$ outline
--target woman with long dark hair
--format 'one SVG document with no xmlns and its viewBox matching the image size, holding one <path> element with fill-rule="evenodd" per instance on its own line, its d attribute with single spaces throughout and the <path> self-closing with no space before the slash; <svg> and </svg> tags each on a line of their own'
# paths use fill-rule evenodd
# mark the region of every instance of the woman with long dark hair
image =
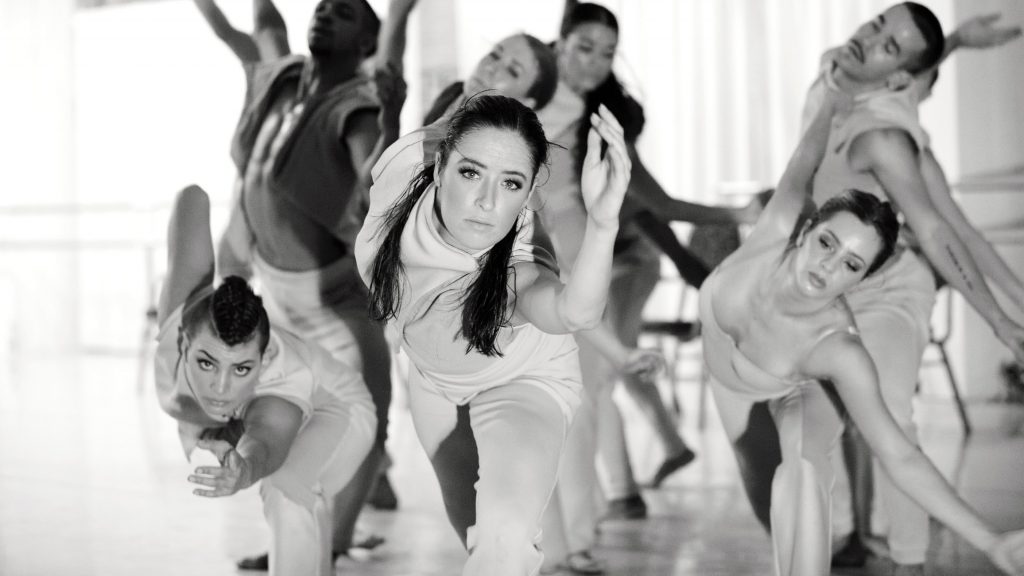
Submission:
<svg viewBox="0 0 1024 576">
<path fill-rule="evenodd" d="M 370 288 L 372 314 L 389 322 L 410 359 L 410 407 L 418 435 L 437 472 L 446 504 L 475 501 L 474 519 L 461 536 L 470 554 L 463 575 L 534 575 L 540 570 L 539 523 L 554 486 L 563 443 L 579 399 L 581 377 L 572 332 L 594 326 L 603 313 L 610 275 L 612 246 L 618 227 L 618 214 L 628 181 L 629 163 L 619 124 L 605 109 L 591 119 L 583 187 L 588 209 L 587 246 L 563 284 L 546 259 L 526 241 L 531 235 L 524 210 L 547 156 L 547 140 L 534 112 L 515 100 L 495 95 L 470 98 L 453 116 L 435 157 L 403 188 L 374 184 L 369 215 L 355 247 L 360 272 Z M 448 451 L 444 443 L 461 425 L 471 428 L 473 450 Z M 390 149 L 381 160 L 386 167 Z M 602 159 L 601 142 L 608 144 Z"/>
</svg>

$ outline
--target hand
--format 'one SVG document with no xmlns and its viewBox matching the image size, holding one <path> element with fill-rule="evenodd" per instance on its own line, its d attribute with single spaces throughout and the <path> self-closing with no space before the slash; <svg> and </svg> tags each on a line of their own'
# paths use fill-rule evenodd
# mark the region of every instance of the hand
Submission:
<svg viewBox="0 0 1024 576">
<path fill-rule="evenodd" d="M 986 552 L 991 561 L 1005 573 L 1016 576 L 1024 576 L 1024 530 L 1011 531 L 1000 535 L 994 545 Z"/>
<path fill-rule="evenodd" d="M 235 449 L 231 448 L 222 456 L 217 456 L 222 463 L 221 467 L 203 466 L 197 467 L 194 474 L 188 477 L 188 481 L 211 489 L 197 488 L 193 490 L 193 495 L 208 497 L 219 497 L 230 496 L 252 484 L 249 479 L 251 471 L 248 463 Z M 204 448 L 203 443 L 217 443 L 219 448 L 227 442 L 202 440 L 199 445 Z M 216 454 L 213 448 L 207 448 Z"/>
<path fill-rule="evenodd" d="M 959 46 L 971 48 L 988 48 L 1000 46 L 1020 36 L 1022 32 L 1021 26 L 998 27 L 994 25 L 1000 18 L 1002 14 L 994 13 L 971 18 L 957 27 L 953 34 L 959 41 Z"/>
<path fill-rule="evenodd" d="M 400 71 L 396 70 L 390 63 L 375 69 L 374 80 L 378 98 L 381 104 L 380 117 L 385 122 L 393 122 L 397 126 L 399 116 L 407 96 L 407 85 Z"/>
<path fill-rule="evenodd" d="M 651 383 L 656 375 L 664 369 L 665 365 L 665 360 L 663 356 L 659 351 L 646 349 L 634 348 L 629 351 L 621 369 L 622 374 L 635 376 L 645 382 Z"/>
<path fill-rule="evenodd" d="M 220 432 L 223 429 L 213 429 L 207 428 L 202 433 L 199 440 L 196 445 L 197 447 L 208 451 L 214 454 L 218 461 L 223 466 L 227 453 L 234 449 L 235 444 L 225 439 L 212 435 Z"/>
<path fill-rule="evenodd" d="M 996 336 L 1010 349 L 1018 363 L 1024 365 L 1024 327 L 1011 320 L 1007 319 L 996 326 L 995 332 Z"/>
<path fill-rule="evenodd" d="M 592 127 L 589 132 L 587 142 L 587 152 L 584 160 L 581 181 L 582 196 L 590 219 L 601 227 L 618 228 L 618 216 L 630 178 L 631 163 L 624 139 L 622 127 L 606 107 L 601 105 L 597 114 L 591 116 Z M 604 157 L 601 159 L 601 144 L 602 140 L 608 144 Z"/>
</svg>

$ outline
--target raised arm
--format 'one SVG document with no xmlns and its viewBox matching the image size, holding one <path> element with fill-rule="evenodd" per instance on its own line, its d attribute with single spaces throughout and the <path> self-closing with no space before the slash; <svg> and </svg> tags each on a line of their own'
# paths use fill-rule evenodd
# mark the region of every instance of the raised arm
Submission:
<svg viewBox="0 0 1024 576">
<path fill-rule="evenodd" d="M 944 173 L 931 150 L 927 148 L 923 153 L 921 170 L 929 195 L 937 210 L 950 225 L 963 242 L 984 276 L 994 282 L 1017 306 L 1020 311 L 1024 313 L 1024 284 L 990 243 L 969 221 L 953 198 Z"/>
<path fill-rule="evenodd" d="M 185 303 L 189 296 L 201 289 L 212 286 L 214 277 L 214 255 L 210 227 L 210 204 L 207 192 L 192 184 L 179 192 L 173 205 L 168 228 L 167 245 L 168 251 L 167 268 L 158 305 L 158 324 L 162 324 L 175 309 Z"/>
<path fill-rule="evenodd" d="M 936 207 L 927 190 L 918 162 L 918 153 L 909 136 L 903 131 L 890 129 L 867 132 L 853 142 L 850 152 L 851 161 L 855 167 L 871 171 L 903 214 L 907 223 L 917 238 L 927 258 L 949 284 L 958 290 L 993 329 L 996 335 L 1013 353 L 1019 362 L 1024 362 L 1024 328 L 1013 321 L 995 300 L 977 264 L 964 242 Z"/>
<path fill-rule="evenodd" d="M 776 188 L 748 238 L 748 242 L 762 239 L 774 239 L 781 235 L 788 237 L 809 199 L 814 175 L 823 158 L 828 140 L 833 116 L 836 111 L 849 105 L 849 97 L 834 90 L 830 89 L 809 126 L 803 134 Z"/>
<path fill-rule="evenodd" d="M 235 28 L 228 20 L 214 0 L 193 0 L 202 15 L 214 33 L 236 56 L 244 64 L 258 62 L 261 57 L 256 43 L 250 35 Z"/>
<path fill-rule="evenodd" d="M 1007 574 L 1021 574 L 1024 569 L 1024 531 L 1000 536 L 962 500 L 925 455 L 907 439 L 884 404 L 879 389 L 876 369 L 858 337 L 847 334 L 836 334 L 825 339 L 811 354 L 807 368 L 809 374 L 818 378 L 826 378 L 834 382 L 842 401 L 876 457 L 896 485 L 930 514 L 987 555 Z"/>
<path fill-rule="evenodd" d="M 936 67 L 956 50 L 962 48 L 975 48 L 986 49 L 1000 46 L 1020 36 L 1022 32 L 1021 26 L 998 26 L 997 21 L 1002 17 L 998 12 L 973 17 L 963 22 L 949 35 L 945 39 L 944 52 Z"/>
<path fill-rule="evenodd" d="M 197 467 L 194 474 L 189 477 L 189 481 L 203 487 L 193 490 L 196 495 L 210 497 L 229 496 L 252 485 L 279 469 L 284 462 L 297 435 L 302 421 L 302 411 L 295 405 L 279 397 L 266 396 L 256 398 L 248 405 L 244 419 L 244 432 L 236 447 L 231 447 L 229 443 L 217 440 L 201 440 L 197 446 L 214 452 L 222 464 L 220 467 L 208 466 Z"/>
<path fill-rule="evenodd" d="M 517 291 L 516 312 L 545 332 L 554 333 L 566 333 L 595 327 L 600 320 L 606 304 L 611 275 L 612 251 L 619 224 L 618 215 L 629 180 L 630 163 L 623 138 L 622 128 L 608 110 L 603 105 L 598 113 L 591 117 L 592 127 L 589 133 L 581 183 L 583 198 L 588 214 L 582 244 L 564 285 L 553 273 L 535 265 L 525 268 L 517 265 Z M 601 140 L 609 143 L 604 158 L 601 158 Z"/>
<path fill-rule="evenodd" d="M 272 0 L 253 0 L 253 10 L 254 30 L 251 37 L 256 46 L 261 60 L 267 61 L 279 59 L 291 53 L 288 39 L 286 23 Z"/>
</svg>

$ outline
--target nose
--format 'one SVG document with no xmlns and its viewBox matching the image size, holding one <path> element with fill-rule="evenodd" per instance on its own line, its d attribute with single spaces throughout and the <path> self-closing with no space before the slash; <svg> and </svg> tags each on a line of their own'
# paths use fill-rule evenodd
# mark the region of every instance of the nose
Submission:
<svg viewBox="0 0 1024 576">
<path fill-rule="evenodd" d="M 825 271 L 830 273 L 834 271 L 839 262 L 839 255 L 829 255 L 824 258 L 822 262 L 821 268 Z"/>
<path fill-rule="evenodd" d="M 230 375 L 228 371 L 224 371 L 215 378 L 212 387 L 212 391 L 216 394 L 222 396 L 226 394 L 230 389 Z"/>
<path fill-rule="evenodd" d="M 488 211 L 494 208 L 496 191 L 496 183 L 487 182 L 479 187 L 476 204 L 482 210 Z"/>
</svg>

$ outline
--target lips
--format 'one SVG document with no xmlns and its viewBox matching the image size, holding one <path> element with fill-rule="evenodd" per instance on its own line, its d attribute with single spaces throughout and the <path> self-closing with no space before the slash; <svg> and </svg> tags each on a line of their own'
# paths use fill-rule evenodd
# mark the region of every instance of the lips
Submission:
<svg viewBox="0 0 1024 576">
<path fill-rule="evenodd" d="M 479 231 L 486 231 L 491 229 L 494 225 L 484 221 L 472 219 L 466 219 L 465 221 L 470 227 Z"/>
<path fill-rule="evenodd" d="M 827 285 L 825 279 L 821 276 L 814 272 L 808 272 L 809 280 L 812 286 L 819 290 L 824 289 Z"/>
</svg>

